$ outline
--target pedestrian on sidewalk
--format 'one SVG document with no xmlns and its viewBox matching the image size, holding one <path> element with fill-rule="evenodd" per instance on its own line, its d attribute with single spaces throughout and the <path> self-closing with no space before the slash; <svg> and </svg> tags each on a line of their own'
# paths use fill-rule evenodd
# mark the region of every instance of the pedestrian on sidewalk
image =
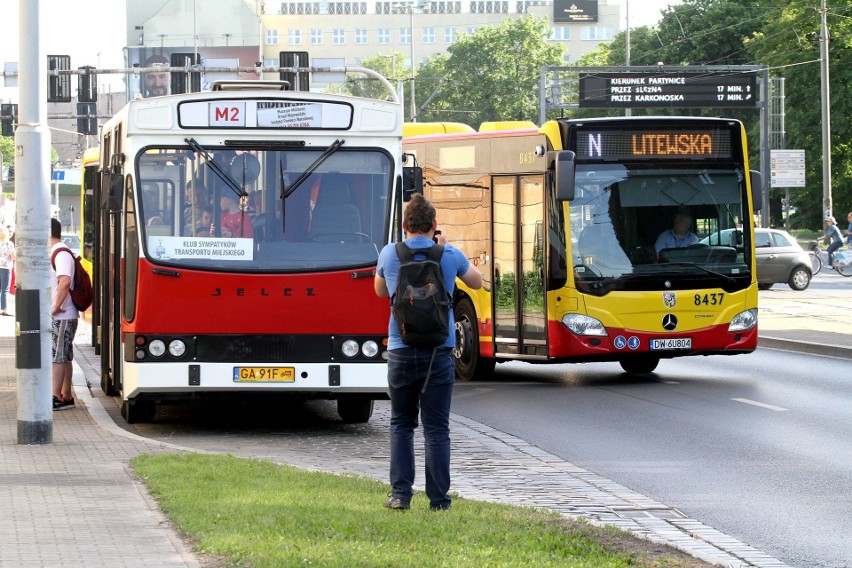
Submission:
<svg viewBox="0 0 852 568">
<path fill-rule="evenodd" d="M 842 247 L 843 243 L 843 236 L 837 225 L 836 220 L 833 216 L 830 216 L 825 219 L 826 231 L 823 238 L 825 242 L 829 244 L 827 251 L 828 257 L 828 266 L 833 269 L 833 259 L 835 251 Z"/>
<path fill-rule="evenodd" d="M 423 425 L 425 448 L 425 490 L 432 510 L 444 510 L 450 508 L 450 451 L 449 418 L 455 372 L 452 352 L 455 342 L 452 306 L 448 305 L 449 331 L 444 342 L 436 347 L 413 347 L 405 344 L 392 311 L 389 319 L 388 380 L 391 403 L 390 442 L 390 471 L 391 493 L 384 506 L 391 509 L 409 509 L 415 476 L 414 431 L 418 425 L 418 416 Z M 436 237 L 436 211 L 433 205 L 420 194 L 415 194 L 404 210 L 403 226 L 406 236 L 403 245 L 416 252 L 415 259 L 437 243 L 443 245 L 440 266 L 446 292 L 452 297 L 457 276 L 473 290 L 482 287 L 481 273 L 468 260 L 464 253 L 446 242 L 446 236 Z M 396 293 L 400 261 L 395 242 L 381 250 L 374 283 L 378 297 L 388 297 Z"/>
<path fill-rule="evenodd" d="M 62 228 L 59 220 L 51 217 L 50 252 L 52 261 L 53 273 L 51 281 L 52 285 L 52 301 L 51 305 L 52 327 L 51 341 L 52 353 L 53 410 L 64 410 L 76 406 L 72 394 L 73 358 L 73 343 L 77 328 L 79 314 L 71 298 L 70 292 L 74 277 L 75 261 L 73 255 L 61 239 Z"/>
<path fill-rule="evenodd" d="M 852 246 L 852 212 L 849 212 L 847 216 L 848 226 L 846 232 L 845 230 L 847 245 Z"/>
<path fill-rule="evenodd" d="M 12 272 L 16 258 L 16 251 L 14 243 L 9 238 L 9 233 L 6 227 L 0 225 L 0 315 L 5 316 L 11 316 L 7 309 L 7 299 L 10 287 Z"/>
</svg>

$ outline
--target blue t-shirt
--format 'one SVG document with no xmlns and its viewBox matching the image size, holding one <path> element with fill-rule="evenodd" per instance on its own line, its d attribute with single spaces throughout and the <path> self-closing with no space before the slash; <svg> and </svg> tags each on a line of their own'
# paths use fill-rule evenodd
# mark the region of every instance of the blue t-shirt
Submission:
<svg viewBox="0 0 852 568">
<path fill-rule="evenodd" d="M 455 278 L 461 276 L 469 270 L 470 263 L 466 256 L 454 246 L 448 244 L 444 246 L 444 250 L 441 260 L 441 266 L 447 291 L 451 296 L 455 289 Z M 391 298 L 395 294 L 400 263 L 395 247 L 395 242 L 384 247 L 379 256 L 377 274 L 385 279 Z M 391 311 L 389 325 L 389 350 L 407 347 L 402 341 L 397 324 Z M 412 249 L 427 248 L 434 244 L 432 240 L 426 237 L 419 236 L 402 241 Z M 451 308 L 449 315 L 450 333 L 443 347 L 455 347 L 454 315 Z M 414 255 L 419 259 L 426 256 Z"/>
<path fill-rule="evenodd" d="M 825 236 L 829 238 L 831 242 L 830 244 L 838 243 L 842 244 L 843 240 L 843 236 L 840 230 L 836 224 L 832 224 L 827 228 Z"/>
</svg>

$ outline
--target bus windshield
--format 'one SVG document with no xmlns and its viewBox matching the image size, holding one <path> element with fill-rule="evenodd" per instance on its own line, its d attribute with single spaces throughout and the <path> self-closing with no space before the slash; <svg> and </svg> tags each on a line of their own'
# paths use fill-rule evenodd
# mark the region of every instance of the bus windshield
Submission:
<svg viewBox="0 0 852 568">
<path fill-rule="evenodd" d="M 393 161 L 385 151 L 368 148 L 348 148 L 340 143 L 308 148 L 295 143 L 285 148 L 241 145 L 238 149 L 200 146 L 190 139 L 188 147 L 147 147 L 137 156 L 138 194 L 138 216 L 147 257 L 155 263 L 190 268 L 246 272 L 294 272 L 350 268 L 375 264 L 382 245 L 387 239 L 387 197 L 391 190 Z"/>
<path fill-rule="evenodd" d="M 607 163 L 577 165 L 575 198 L 570 204 L 570 233 L 575 282 L 580 290 L 599 295 L 613 289 L 645 289 L 649 286 L 658 288 L 660 278 L 675 278 L 679 287 L 712 285 L 724 288 L 741 289 L 749 284 L 751 267 L 749 231 L 741 231 L 747 202 L 745 171 L 725 165 L 654 164 L 631 165 Z"/>
</svg>

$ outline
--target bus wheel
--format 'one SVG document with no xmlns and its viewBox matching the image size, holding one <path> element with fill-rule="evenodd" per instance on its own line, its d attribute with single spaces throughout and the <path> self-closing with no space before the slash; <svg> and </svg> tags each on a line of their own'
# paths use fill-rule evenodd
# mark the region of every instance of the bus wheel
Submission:
<svg viewBox="0 0 852 568">
<path fill-rule="evenodd" d="M 152 420 L 156 411 L 156 407 L 154 403 L 149 401 L 137 401 L 131 402 L 123 399 L 121 406 L 121 415 L 128 424 L 141 423 L 148 422 Z"/>
<path fill-rule="evenodd" d="M 488 358 L 480 356 L 478 329 L 475 311 L 471 302 L 467 298 L 458 302 L 454 309 L 456 345 L 453 351 L 457 379 L 461 381 L 482 380 L 490 377 L 494 369 L 495 363 L 494 358 Z"/>
<path fill-rule="evenodd" d="M 625 372 L 631 374 L 647 374 L 653 372 L 656 368 L 660 360 L 658 357 L 648 356 L 641 357 L 620 360 L 619 362 Z"/>
<path fill-rule="evenodd" d="M 354 396 L 341 398 L 337 400 L 337 412 L 341 419 L 346 423 L 364 423 L 368 422 L 373 413 L 374 401 L 371 399 Z"/>
</svg>

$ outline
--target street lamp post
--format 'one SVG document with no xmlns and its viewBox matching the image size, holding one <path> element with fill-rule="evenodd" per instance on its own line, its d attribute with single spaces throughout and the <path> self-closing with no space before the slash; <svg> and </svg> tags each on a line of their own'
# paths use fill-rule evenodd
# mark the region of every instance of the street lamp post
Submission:
<svg viewBox="0 0 852 568">
<path fill-rule="evenodd" d="M 410 102 L 410 118 L 411 122 L 416 122 L 416 109 L 415 86 L 415 60 L 414 37 L 414 6 L 410 4 L 409 9 L 410 20 L 409 25 L 410 33 L 409 37 L 410 41 L 411 73 Z"/>
</svg>

